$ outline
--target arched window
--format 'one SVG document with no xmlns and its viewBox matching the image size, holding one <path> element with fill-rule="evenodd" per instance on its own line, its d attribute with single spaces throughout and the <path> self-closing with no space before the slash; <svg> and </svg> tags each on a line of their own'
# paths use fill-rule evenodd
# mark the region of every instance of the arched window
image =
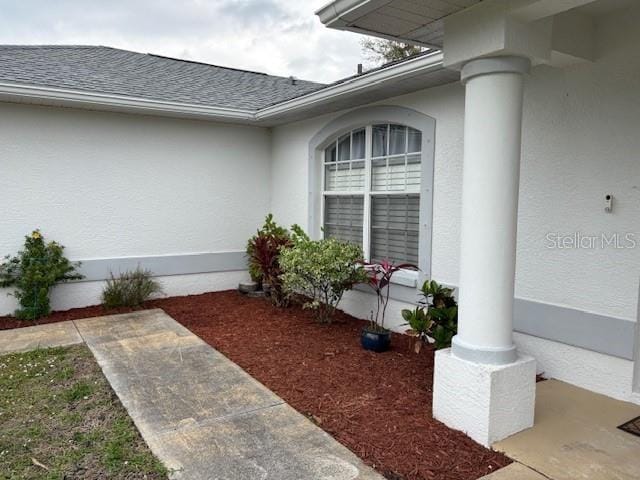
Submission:
<svg viewBox="0 0 640 480">
<path fill-rule="evenodd" d="M 390 260 L 396 263 L 419 263 L 419 246 L 422 164 L 422 132 L 409 126 L 393 123 L 375 123 L 354 129 L 330 140 L 323 153 L 322 186 L 322 226 L 325 237 L 332 237 L 362 245 L 366 259 L 373 261 Z"/>
</svg>

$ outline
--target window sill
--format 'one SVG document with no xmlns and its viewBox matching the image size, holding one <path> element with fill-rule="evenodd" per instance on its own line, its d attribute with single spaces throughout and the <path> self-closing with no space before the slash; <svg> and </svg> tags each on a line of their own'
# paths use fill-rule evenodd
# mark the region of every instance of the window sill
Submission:
<svg viewBox="0 0 640 480">
<path fill-rule="evenodd" d="M 392 284 L 415 288 L 417 287 L 418 279 L 418 272 L 406 270 L 400 270 L 393 275 L 391 279 Z"/>
</svg>

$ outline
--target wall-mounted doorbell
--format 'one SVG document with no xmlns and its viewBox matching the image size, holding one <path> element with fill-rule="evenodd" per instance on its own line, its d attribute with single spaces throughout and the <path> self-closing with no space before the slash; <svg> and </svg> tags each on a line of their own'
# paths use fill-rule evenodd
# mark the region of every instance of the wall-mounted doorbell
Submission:
<svg viewBox="0 0 640 480">
<path fill-rule="evenodd" d="M 612 213 L 613 205 L 613 195 L 611 194 L 606 194 L 605 197 L 605 209 L 604 209 L 606 213 Z"/>
</svg>

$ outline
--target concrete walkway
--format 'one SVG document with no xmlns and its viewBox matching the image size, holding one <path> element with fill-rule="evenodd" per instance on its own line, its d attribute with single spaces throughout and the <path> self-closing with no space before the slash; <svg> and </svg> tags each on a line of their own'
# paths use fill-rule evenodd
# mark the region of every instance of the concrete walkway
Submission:
<svg viewBox="0 0 640 480">
<path fill-rule="evenodd" d="M 640 415 L 640 406 L 617 400 L 555 380 L 549 380 L 537 384 L 536 399 L 535 424 L 533 428 L 526 430 L 493 445 L 494 448 L 542 475 L 538 476 L 513 476 L 514 479 L 547 478 L 554 480 L 574 480 L 578 479 L 601 480 L 640 480 L 640 437 L 618 430 L 617 426 Z M 497 480 L 502 477 L 491 478 Z"/>
<path fill-rule="evenodd" d="M 0 355 L 9 353 L 29 351 L 39 348 L 45 348 L 65 346 L 84 343 L 73 322 L 71 321 L 62 322 L 8 330 L 4 330 L 0 331 Z"/>
<path fill-rule="evenodd" d="M 71 322 L 0 332 L 0 352 L 85 342 L 94 354 L 105 375 L 151 449 L 172 472 L 170 478 L 196 480 L 382 480 L 381 476 L 362 463 L 360 459 L 225 357 L 160 310 L 149 310 L 136 313 L 92 318 Z"/>
<path fill-rule="evenodd" d="M 549 478 L 544 476 L 525 466 L 516 462 L 511 464 L 489 475 L 483 477 L 478 480 L 549 480 Z"/>
</svg>

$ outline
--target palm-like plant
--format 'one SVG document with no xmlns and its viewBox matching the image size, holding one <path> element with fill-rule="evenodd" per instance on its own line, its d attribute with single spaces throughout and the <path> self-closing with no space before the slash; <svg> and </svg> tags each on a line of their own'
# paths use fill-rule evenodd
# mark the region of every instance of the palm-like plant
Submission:
<svg viewBox="0 0 640 480">
<path fill-rule="evenodd" d="M 363 262 L 364 268 L 367 273 L 368 279 L 368 284 L 375 292 L 377 300 L 376 312 L 371 314 L 370 323 L 370 331 L 386 331 L 385 324 L 386 309 L 388 305 L 390 292 L 390 285 L 392 277 L 395 273 L 401 270 L 410 270 L 415 271 L 419 270 L 417 266 L 407 263 L 395 265 L 389 260 L 383 260 L 378 263 L 371 263 Z"/>
</svg>

